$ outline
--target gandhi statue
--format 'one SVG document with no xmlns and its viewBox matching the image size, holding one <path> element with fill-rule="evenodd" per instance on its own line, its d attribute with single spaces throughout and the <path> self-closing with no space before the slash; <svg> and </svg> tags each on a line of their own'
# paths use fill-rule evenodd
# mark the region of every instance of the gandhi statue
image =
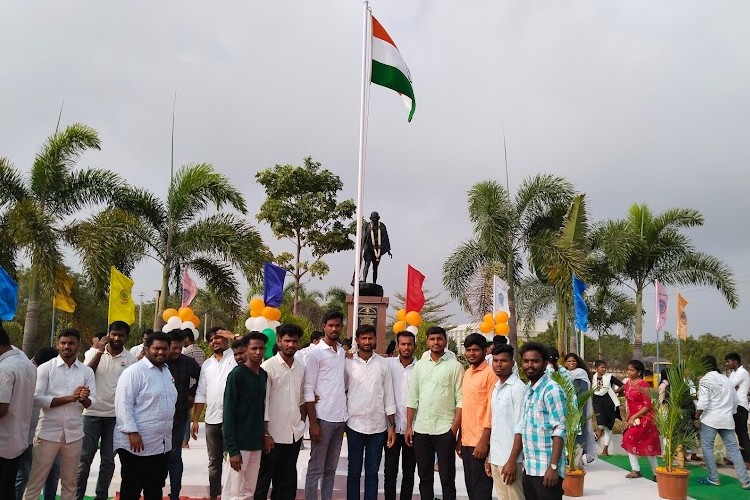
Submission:
<svg viewBox="0 0 750 500">
<path fill-rule="evenodd" d="M 390 243 L 386 227 L 380 220 L 378 212 L 371 212 L 370 221 L 363 229 L 362 242 L 362 256 L 364 263 L 364 268 L 362 282 L 366 282 L 371 263 L 373 267 L 373 283 L 377 283 L 378 273 L 378 268 L 382 255 L 387 254 L 392 258 Z"/>
</svg>

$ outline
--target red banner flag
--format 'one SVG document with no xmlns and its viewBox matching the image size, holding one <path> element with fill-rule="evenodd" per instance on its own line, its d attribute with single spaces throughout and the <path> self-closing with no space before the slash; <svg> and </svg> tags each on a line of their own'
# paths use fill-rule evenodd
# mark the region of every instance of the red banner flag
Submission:
<svg viewBox="0 0 750 500">
<path fill-rule="evenodd" d="M 407 312 L 415 311 L 420 312 L 425 303 L 425 299 L 422 287 L 425 277 L 424 275 L 410 265 L 408 265 L 407 276 L 406 298 L 405 303 L 405 308 Z"/>
</svg>

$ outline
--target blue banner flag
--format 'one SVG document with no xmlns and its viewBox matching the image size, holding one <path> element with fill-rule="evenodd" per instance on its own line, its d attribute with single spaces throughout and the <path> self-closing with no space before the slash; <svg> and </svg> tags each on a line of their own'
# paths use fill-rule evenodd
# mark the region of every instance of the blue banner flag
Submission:
<svg viewBox="0 0 750 500">
<path fill-rule="evenodd" d="M 584 282 L 580 280 L 574 275 L 572 278 L 573 293 L 575 317 L 575 325 L 578 330 L 586 332 L 588 328 L 588 309 L 583 297 L 583 294 L 587 287 L 587 286 Z"/>
<path fill-rule="evenodd" d="M 9 321 L 14 318 L 18 304 L 18 285 L 7 273 L 1 266 L 0 268 L 0 320 Z"/>
<path fill-rule="evenodd" d="M 264 262 L 264 288 L 263 299 L 266 306 L 273 307 L 279 307 L 282 302 L 283 296 L 284 281 L 287 271 L 284 269 L 276 265 L 269 262 Z"/>
</svg>

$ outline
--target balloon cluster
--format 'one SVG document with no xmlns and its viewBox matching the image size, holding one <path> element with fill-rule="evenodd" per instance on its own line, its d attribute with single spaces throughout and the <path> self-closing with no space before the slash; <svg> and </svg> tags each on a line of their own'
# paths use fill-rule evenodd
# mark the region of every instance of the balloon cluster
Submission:
<svg viewBox="0 0 750 500">
<path fill-rule="evenodd" d="M 162 332 L 167 333 L 173 330 L 184 329 L 188 329 L 192 330 L 195 337 L 197 340 L 199 334 L 197 328 L 200 324 L 200 319 L 194 313 L 191 307 L 183 307 L 178 310 L 173 308 L 169 308 L 164 310 L 162 317 L 166 324 L 162 328 Z"/>
<path fill-rule="evenodd" d="M 404 309 L 400 309 L 396 315 L 396 321 L 393 326 L 393 332 L 397 334 L 403 331 L 407 331 L 416 335 L 418 331 L 418 328 L 422 321 L 420 314 L 416 311 L 412 311 L 408 312 Z"/>
<path fill-rule="evenodd" d="M 500 310 L 493 317 L 493 313 L 488 313 L 484 316 L 483 321 L 478 324 L 479 331 L 485 334 L 492 332 L 494 329 L 494 333 L 500 335 L 506 335 L 511 331 L 508 324 L 509 316 L 506 311 Z"/>
<path fill-rule="evenodd" d="M 250 316 L 245 322 L 245 326 L 248 331 L 256 331 L 261 332 L 268 337 L 268 341 L 266 345 L 266 358 L 270 358 L 273 354 L 273 347 L 276 342 L 276 334 L 275 329 L 280 325 L 280 321 L 282 315 L 280 309 L 274 307 L 266 306 L 263 299 L 259 297 L 255 297 L 250 300 L 249 305 Z"/>
</svg>

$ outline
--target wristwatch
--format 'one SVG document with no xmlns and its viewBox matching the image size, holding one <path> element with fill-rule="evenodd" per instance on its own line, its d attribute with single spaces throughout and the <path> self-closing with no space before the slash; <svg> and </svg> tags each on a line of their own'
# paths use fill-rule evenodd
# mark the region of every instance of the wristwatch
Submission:
<svg viewBox="0 0 750 500">
<path fill-rule="evenodd" d="M 552 463 L 551 465 L 550 463 L 550 467 L 553 471 L 557 471 L 558 467 L 558 465 L 554 463 Z"/>
</svg>

